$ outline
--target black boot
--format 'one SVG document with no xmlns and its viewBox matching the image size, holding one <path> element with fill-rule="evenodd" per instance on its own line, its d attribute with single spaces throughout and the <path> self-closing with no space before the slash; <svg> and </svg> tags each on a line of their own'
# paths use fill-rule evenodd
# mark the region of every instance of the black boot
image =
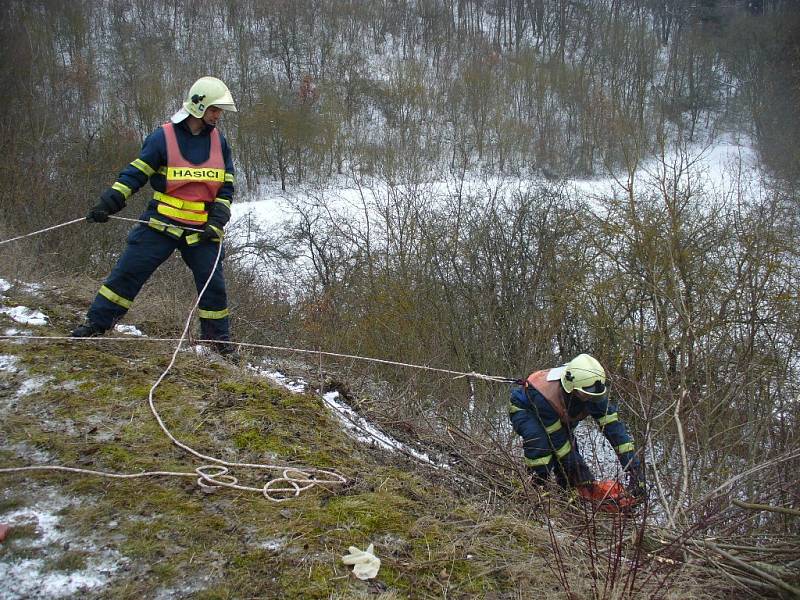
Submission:
<svg viewBox="0 0 800 600">
<path fill-rule="evenodd" d="M 83 338 L 88 337 L 98 337 L 104 335 L 106 330 L 98 325 L 88 320 L 81 325 L 75 328 L 71 333 L 71 337 Z"/>
<path fill-rule="evenodd" d="M 238 363 L 241 357 L 240 348 L 236 343 L 227 343 L 227 339 L 225 342 L 216 342 L 212 343 L 212 349 L 219 354 L 225 359 L 231 362 Z"/>
<path fill-rule="evenodd" d="M 540 488 L 545 486 L 547 482 L 547 473 L 542 473 L 537 469 L 533 467 L 527 467 L 527 471 L 532 485 Z"/>
<path fill-rule="evenodd" d="M 560 488 L 565 490 L 569 488 L 570 486 L 569 478 L 567 476 L 562 466 L 559 463 L 554 470 L 555 472 L 555 478 L 557 483 Z"/>
</svg>

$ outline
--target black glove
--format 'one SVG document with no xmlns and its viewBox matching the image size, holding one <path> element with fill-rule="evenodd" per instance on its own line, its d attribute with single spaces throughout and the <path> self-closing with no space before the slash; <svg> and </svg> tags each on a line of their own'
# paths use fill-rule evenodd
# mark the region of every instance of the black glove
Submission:
<svg viewBox="0 0 800 600">
<path fill-rule="evenodd" d="M 203 230 L 199 235 L 201 242 L 210 241 L 222 241 L 224 234 L 222 228 L 216 225 L 209 222 L 205 226 Z"/>
<path fill-rule="evenodd" d="M 125 199 L 122 193 L 112 188 L 109 188 L 103 192 L 97 205 L 90 210 L 86 218 L 88 222 L 106 223 L 109 219 L 109 215 L 119 212 L 125 205 Z"/>
<path fill-rule="evenodd" d="M 218 202 L 214 202 L 210 207 L 208 213 L 208 219 L 203 231 L 200 235 L 201 241 L 221 241 L 223 237 L 223 230 L 229 219 L 231 214 L 227 206 Z"/>
<path fill-rule="evenodd" d="M 635 498 L 640 501 L 644 500 L 647 494 L 647 489 L 643 469 L 639 464 L 631 464 L 629 467 L 629 471 L 627 491 Z"/>
</svg>

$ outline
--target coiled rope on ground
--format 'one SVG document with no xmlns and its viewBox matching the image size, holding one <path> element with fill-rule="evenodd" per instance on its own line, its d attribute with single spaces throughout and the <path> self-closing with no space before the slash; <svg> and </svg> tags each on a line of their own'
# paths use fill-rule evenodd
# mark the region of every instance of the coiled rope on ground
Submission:
<svg viewBox="0 0 800 600">
<path fill-rule="evenodd" d="M 166 426 L 155 406 L 154 395 L 155 391 L 173 367 L 192 322 L 193 317 L 219 263 L 223 246 L 221 242 L 210 274 L 188 314 L 181 336 L 175 340 L 158 340 L 177 342 L 169 364 L 149 389 L 148 402 L 151 412 L 162 430 L 173 443 L 188 453 L 212 464 L 205 464 L 190 472 L 152 471 L 131 474 L 115 473 L 57 465 L 34 465 L 22 467 L 0 468 L 0 473 L 35 471 L 59 471 L 121 479 L 129 479 L 158 476 L 183 477 L 197 477 L 197 484 L 204 492 L 212 492 L 221 487 L 259 493 L 272 502 L 284 502 L 315 486 L 323 487 L 344 484 L 348 479 L 334 470 L 270 464 L 230 462 L 200 453 L 177 439 Z M 237 478 L 229 473 L 231 468 L 244 468 L 268 471 L 281 471 L 281 477 L 269 478 L 262 487 L 253 487 L 240 484 Z M 80 218 L 9 239 L 0 241 L 2 245 L 70 225 L 85 220 Z M 14 336 L 3 335 L 3 339 L 15 338 L 76 341 L 90 338 Z M 145 220 L 111 217 L 116 219 L 148 224 Z M 186 227 L 180 227 L 185 230 L 202 231 Z"/>
</svg>

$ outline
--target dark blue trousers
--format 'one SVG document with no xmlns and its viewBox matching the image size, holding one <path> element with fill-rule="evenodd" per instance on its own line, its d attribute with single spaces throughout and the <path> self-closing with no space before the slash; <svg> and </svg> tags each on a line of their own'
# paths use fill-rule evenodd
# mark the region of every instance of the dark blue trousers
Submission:
<svg viewBox="0 0 800 600">
<path fill-rule="evenodd" d="M 90 307 L 87 316 L 88 320 L 104 329 L 109 329 L 124 316 L 144 284 L 154 272 L 175 250 L 179 250 L 184 261 L 192 271 L 198 294 L 208 279 L 217 256 L 219 242 L 209 241 L 187 244 L 185 235 L 177 238 L 166 232 L 159 232 L 144 224 L 135 227 L 129 232 L 126 248 Z M 199 304 L 199 314 L 201 326 L 201 336 L 205 339 L 229 341 L 229 321 L 222 261 L 224 251 Z"/>
<path fill-rule="evenodd" d="M 563 487 L 567 487 L 568 483 L 593 480 L 591 472 L 580 453 L 576 439 L 570 430 L 569 435 L 569 440 L 573 449 L 563 462 L 558 460 L 548 434 L 544 425 L 535 413 L 529 410 L 520 410 L 510 415 L 513 430 L 523 439 L 523 451 L 527 468 L 538 477 L 540 482 L 544 482 L 552 471 L 555 475 L 557 482 Z"/>
</svg>

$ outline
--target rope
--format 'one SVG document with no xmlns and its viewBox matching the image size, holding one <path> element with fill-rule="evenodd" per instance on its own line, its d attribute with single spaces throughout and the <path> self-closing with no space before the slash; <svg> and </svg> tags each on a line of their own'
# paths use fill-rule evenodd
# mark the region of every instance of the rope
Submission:
<svg viewBox="0 0 800 600">
<path fill-rule="evenodd" d="M 145 220 L 114 216 L 113 215 L 108 218 L 125 221 L 150 225 L 150 221 L 145 221 Z M 170 227 L 173 227 L 187 231 L 197 232 L 201 233 L 205 230 L 201 229 L 198 229 L 185 226 L 170 224 Z"/>
<path fill-rule="evenodd" d="M 169 364 L 151 387 L 148 394 L 148 404 L 161 429 L 174 444 L 196 457 L 214 464 L 200 466 L 192 472 L 153 471 L 134 474 L 122 474 L 54 465 L 44 465 L 9 468 L 0 468 L 0 473 L 32 471 L 60 471 L 123 479 L 157 476 L 197 477 L 197 484 L 204 492 L 212 492 L 221 487 L 260 493 L 269 500 L 275 502 L 286 501 L 315 486 L 346 484 L 347 478 L 332 470 L 309 468 L 289 467 L 282 465 L 231 462 L 202 454 L 175 438 L 164 423 L 155 406 L 154 393 L 176 362 L 177 356 L 186 337 L 193 317 L 219 263 L 224 244 L 220 243 L 213 267 L 190 312 Z M 262 487 L 256 487 L 240 485 L 237 478 L 229 474 L 229 467 L 240 467 L 272 471 L 281 470 L 283 476 L 269 479 Z M 2 244 L 38 234 L 84 220 L 81 218 L 0 242 Z M 76 340 L 80 338 L 51 338 L 39 336 L 35 339 L 67 339 Z M 119 217 L 113 217 L 122 220 L 135 221 L 147 224 L 147 222 Z M 4 336 L 4 339 L 18 337 L 33 339 L 29 336 Z"/>
<path fill-rule="evenodd" d="M 12 238 L 6 240 L 0 241 L 0 245 L 2 245 L 15 241 L 40 234 L 49 231 L 53 230 L 85 220 L 85 218 L 80 218 L 46 228 Z"/>
<path fill-rule="evenodd" d="M 456 379 L 466 378 L 483 380 L 494 383 L 513 384 L 521 384 L 521 379 L 479 373 L 474 371 L 468 372 L 463 372 L 447 369 L 371 357 L 318 350 L 241 342 L 199 339 L 198 343 L 226 344 L 243 348 L 248 348 L 340 358 L 408 368 L 451 375 Z M 50 341 L 64 341 L 78 343 L 119 342 L 156 342 L 173 343 L 181 340 L 181 338 L 123 337 L 104 337 L 76 338 L 68 336 L 46 336 L 8 335 L 0 334 L 0 339 Z"/>
<path fill-rule="evenodd" d="M 85 221 L 85 217 L 81 217 L 76 219 L 25 234 L 8 239 L 0 241 L 0 245 L 6 244 L 43 233 L 61 228 L 78 222 Z M 145 224 L 149 225 L 149 221 L 116 216 L 110 215 L 109 218 L 118 220 Z M 174 225 L 170 226 L 188 231 L 197 232 L 203 232 L 203 230 L 184 226 Z"/>
</svg>

